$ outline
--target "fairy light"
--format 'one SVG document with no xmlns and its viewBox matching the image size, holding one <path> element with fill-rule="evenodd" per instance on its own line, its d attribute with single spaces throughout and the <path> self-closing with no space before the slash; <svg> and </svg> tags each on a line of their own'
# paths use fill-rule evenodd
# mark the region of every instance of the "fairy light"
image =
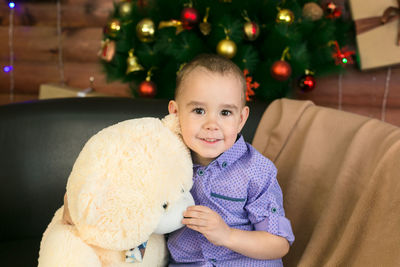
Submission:
<svg viewBox="0 0 400 267">
<path fill-rule="evenodd" d="M 5 66 L 4 68 L 3 66 L 3 70 L 6 74 L 7 73 L 11 72 L 13 68 L 11 67 L 13 66 Z"/>
<path fill-rule="evenodd" d="M 14 34 L 14 27 L 13 23 L 14 13 L 15 3 L 13 2 L 9 2 L 10 13 L 9 16 L 9 32 L 8 30 L 9 36 L 9 43 L 8 41 L 9 49 L 9 65 L 4 67 L 3 71 L 9 74 L 10 83 L 9 84 L 10 88 L 9 89 L 9 98 L 10 102 L 14 102 L 14 73 L 13 69 L 14 61 L 13 38 Z"/>
</svg>

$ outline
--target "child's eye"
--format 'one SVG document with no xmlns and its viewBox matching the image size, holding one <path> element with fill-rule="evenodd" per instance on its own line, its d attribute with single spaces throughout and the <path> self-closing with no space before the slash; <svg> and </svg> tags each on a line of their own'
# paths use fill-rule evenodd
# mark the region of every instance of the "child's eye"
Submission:
<svg viewBox="0 0 400 267">
<path fill-rule="evenodd" d="M 205 113 L 204 109 L 200 108 L 197 108 L 193 109 L 193 111 L 195 114 L 202 115 Z"/>
<path fill-rule="evenodd" d="M 232 114 L 232 112 L 228 110 L 222 110 L 221 113 L 221 115 L 226 116 L 228 116 Z"/>
</svg>

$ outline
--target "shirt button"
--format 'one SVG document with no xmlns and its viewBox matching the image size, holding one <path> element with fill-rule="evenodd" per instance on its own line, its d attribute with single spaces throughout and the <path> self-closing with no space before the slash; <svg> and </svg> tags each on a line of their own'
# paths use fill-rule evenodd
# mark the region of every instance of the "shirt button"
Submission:
<svg viewBox="0 0 400 267">
<path fill-rule="evenodd" d="M 222 165 L 223 169 L 224 168 L 227 166 L 227 162 L 223 162 Z"/>
<path fill-rule="evenodd" d="M 277 210 L 274 206 L 272 209 L 271 207 L 271 212 L 274 213 L 276 213 Z"/>
<path fill-rule="evenodd" d="M 197 173 L 198 175 L 203 176 L 204 174 L 204 170 L 200 169 L 197 171 Z"/>
</svg>

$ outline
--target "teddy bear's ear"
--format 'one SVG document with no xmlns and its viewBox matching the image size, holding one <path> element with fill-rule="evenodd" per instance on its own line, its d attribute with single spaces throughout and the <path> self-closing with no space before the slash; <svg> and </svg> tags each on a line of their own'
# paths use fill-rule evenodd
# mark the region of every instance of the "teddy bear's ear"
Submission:
<svg viewBox="0 0 400 267">
<path fill-rule="evenodd" d="M 175 114 L 170 114 L 166 116 L 162 119 L 163 124 L 173 132 L 179 135 L 181 134 L 181 131 L 179 123 L 178 116 Z"/>
</svg>

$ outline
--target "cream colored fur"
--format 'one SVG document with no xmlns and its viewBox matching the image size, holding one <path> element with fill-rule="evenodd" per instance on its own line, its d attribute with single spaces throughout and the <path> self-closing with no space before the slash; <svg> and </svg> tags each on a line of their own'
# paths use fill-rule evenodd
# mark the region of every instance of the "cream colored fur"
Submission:
<svg viewBox="0 0 400 267">
<path fill-rule="evenodd" d="M 178 229 L 181 225 L 182 214 L 186 207 L 195 204 L 189 193 L 192 183 L 192 165 L 189 152 L 180 137 L 177 119 L 174 115 L 169 115 L 162 121 L 155 118 L 147 118 L 128 120 L 106 128 L 90 138 L 78 156 L 68 180 L 67 191 L 70 215 L 74 225 L 62 224 L 63 207 L 57 211 L 43 236 L 39 256 L 39 267 L 93 267 L 164 266 L 168 257 L 164 236 L 155 234 Z M 148 240 L 144 261 L 140 264 L 125 263 L 125 250 L 138 246 Z"/>
</svg>

